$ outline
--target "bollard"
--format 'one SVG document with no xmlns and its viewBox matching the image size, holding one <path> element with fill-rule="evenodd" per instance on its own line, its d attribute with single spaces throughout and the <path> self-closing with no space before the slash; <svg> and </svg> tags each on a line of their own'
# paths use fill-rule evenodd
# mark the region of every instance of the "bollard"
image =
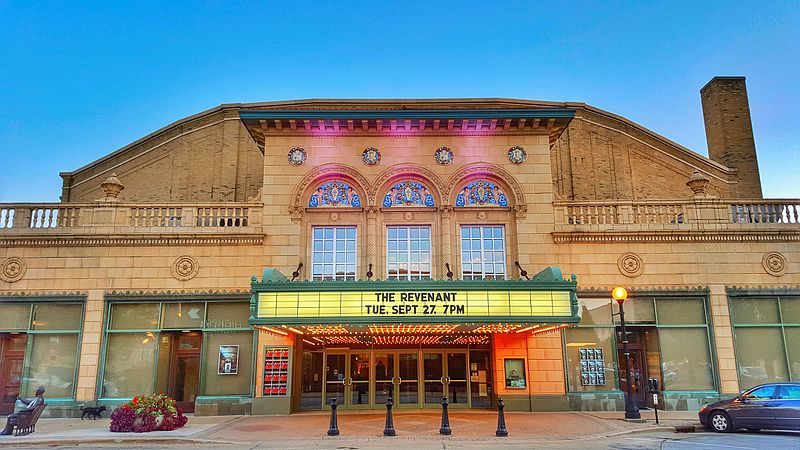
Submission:
<svg viewBox="0 0 800 450">
<path fill-rule="evenodd" d="M 393 424 L 392 412 L 393 402 L 391 395 L 386 398 L 387 399 L 385 403 L 387 410 L 386 415 L 385 428 L 383 432 L 383 436 L 395 436 L 396 434 Z"/>
<path fill-rule="evenodd" d="M 498 424 L 496 432 L 496 436 L 500 437 L 504 437 L 508 436 L 508 432 L 506 428 L 505 420 L 504 415 L 504 403 L 501 397 L 498 400 Z"/>
<path fill-rule="evenodd" d="M 329 429 L 327 433 L 328 436 L 338 436 L 339 434 L 338 424 L 337 417 L 337 397 L 332 397 L 330 402 L 331 410 L 331 416 Z"/>
<path fill-rule="evenodd" d="M 439 431 L 440 435 L 451 435 L 452 431 L 450 427 L 449 421 L 448 410 L 448 401 L 447 396 L 443 396 L 441 404 L 442 404 L 442 412 L 441 427 Z"/>
</svg>

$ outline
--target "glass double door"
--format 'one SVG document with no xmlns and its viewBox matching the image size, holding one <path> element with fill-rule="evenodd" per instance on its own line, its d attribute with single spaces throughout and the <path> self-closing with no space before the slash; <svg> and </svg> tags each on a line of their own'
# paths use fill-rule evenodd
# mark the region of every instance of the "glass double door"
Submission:
<svg viewBox="0 0 800 450">
<path fill-rule="evenodd" d="M 328 351 L 325 355 L 326 360 L 325 389 L 324 397 L 326 406 L 332 397 L 336 397 L 338 404 L 346 408 L 361 409 L 376 409 L 382 407 L 390 395 L 397 408 L 418 408 L 428 406 L 440 407 L 442 396 L 448 396 L 451 407 L 469 406 L 467 379 L 468 356 L 466 351 L 390 350 L 353 351 Z"/>
</svg>

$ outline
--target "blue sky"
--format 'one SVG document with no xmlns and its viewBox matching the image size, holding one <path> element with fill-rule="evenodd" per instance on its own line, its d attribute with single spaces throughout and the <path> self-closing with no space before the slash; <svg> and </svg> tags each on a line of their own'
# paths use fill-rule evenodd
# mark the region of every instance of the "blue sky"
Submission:
<svg viewBox="0 0 800 450">
<path fill-rule="evenodd" d="M 765 196 L 800 198 L 800 2 L 671 1 L 667 2 L 498 2 L 446 1 L 398 2 L 198 2 L 0 2 L 0 151 L 4 166 L 0 174 L 0 202 L 58 201 L 62 182 L 57 173 L 76 169 L 172 122 L 222 103 L 317 97 L 510 97 L 560 101 L 582 101 L 628 118 L 702 154 L 707 155 L 699 90 L 714 75 L 746 75 Z"/>
</svg>

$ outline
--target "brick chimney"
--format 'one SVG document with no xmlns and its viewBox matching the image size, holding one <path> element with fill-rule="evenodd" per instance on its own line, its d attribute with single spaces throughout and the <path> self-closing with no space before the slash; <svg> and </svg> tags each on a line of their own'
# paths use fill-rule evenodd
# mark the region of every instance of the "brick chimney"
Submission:
<svg viewBox="0 0 800 450">
<path fill-rule="evenodd" d="M 730 191 L 732 198 L 762 198 L 762 192 L 748 100 L 745 82 L 745 77 L 714 77 L 700 90 L 709 154 L 709 158 L 730 168 L 737 169 L 736 178 L 738 182 Z"/>
</svg>

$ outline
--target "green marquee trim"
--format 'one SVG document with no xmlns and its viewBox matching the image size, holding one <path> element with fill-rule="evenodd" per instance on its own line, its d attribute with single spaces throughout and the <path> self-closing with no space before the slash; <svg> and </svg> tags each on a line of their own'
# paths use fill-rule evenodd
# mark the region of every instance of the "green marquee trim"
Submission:
<svg viewBox="0 0 800 450">
<path fill-rule="evenodd" d="M 569 280 L 563 279 L 561 271 L 558 267 L 547 267 L 529 280 L 448 280 L 408 281 L 367 280 L 353 281 L 291 281 L 275 268 L 265 268 L 261 281 L 255 276 L 251 277 L 250 325 L 372 324 L 429 323 L 465 323 L 485 324 L 496 323 L 547 324 L 564 323 L 575 324 L 580 321 L 577 291 L 577 277 L 573 274 Z M 374 317 L 348 316 L 304 317 L 258 317 L 258 302 L 260 293 L 345 292 L 395 292 L 400 291 L 489 291 L 569 292 L 570 308 L 570 315 L 526 316 L 477 315 L 473 316 L 438 316 L 434 317 L 414 316 L 403 317 L 391 316 L 378 318 Z"/>
</svg>

